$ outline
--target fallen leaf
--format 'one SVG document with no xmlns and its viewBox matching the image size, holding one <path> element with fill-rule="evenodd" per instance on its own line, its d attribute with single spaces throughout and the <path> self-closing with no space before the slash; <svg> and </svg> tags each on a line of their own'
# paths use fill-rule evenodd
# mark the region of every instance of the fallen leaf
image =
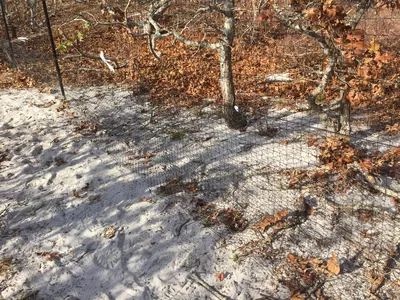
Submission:
<svg viewBox="0 0 400 300">
<path fill-rule="evenodd" d="M 288 211 L 286 210 L 280 210 L 282 211 L 275 212 L 273 216 L 269 216 L 265 217 L 262 221 L 258 222 L 253 228 L 255 231 L 259 231 L 262 233 L 264 233 L 268 228 L 277 224 L 278 223 L 283 222 L 285 218 L 288 214 Z"/>
<path fill-rule="evenodd" d="M 150 161 L 150 157 L 151 158 L 155 155 L 151 153 L 147 153 L 142 157 L 144 158 L 144 162 L 142 163 L 146 164 Z"/>
<path fill-rule="evenodd" d="M 373 37 L 370 42 L 370 46 L 368 50 L 369 50 L 370 53 L 374 53 L 379 55 L 380 54 L 379 50 L 380 52 L 380 44 L 377 43 Z"/>
<path fill-rule="evenodd" d="M 337 265 L 337 259 L 336 255 L 332 252 L 332 259 L 328 260 L 327 263 L 327 270 L 331 273 L 327 276 L 338 275 L 340 272 L 340 266 Z"/>
<path fill-rule="evenodd" d="M 368 171 L 366 172 L 371 172 L 375 168 L 372 161 L 370 159 L 366 159 L 364 160 L 359 162 L 359 164 L 363 170 Z"/>
<path fill-rule="evenodd" d="M 57 260 L 63 257 L 62 256 L 62 255 L 58 253 L 54 252 L 37 252 L 36 254 L 39 256 L 43 257 L 47 260 L 52 261 Z"/>
<path fill-rule="evenodd" d="M 217 280 L 222 281 L 224 280 L 224 274 L 222 273 L 218 273 L 216 274 Z"/>
<path fill-rule="evenodd" d="M 293 294 L 290 298 L 290 300 L 303 300 L 306 298 L 300 297 L 301 295 L 301 293 L 297 293 Z"/>
<path fill-rule="evenodd" d="M 382 285 L 384 282 L 384 276 L 373 270 L 371 270 L 367 272 L 367 278 L 370 283 L 372 283 L 372 287 L 370 288 L 370 292 L 371 294 L 375 294 Z"/>
<path fill-rule="evenodd" d="M 188 188 L 191 192 L 195 193 L 199 191 L 199 190 L 196 184 L 194 183 L 190 184 L 189 184 Z"/>
<path fill-rule="evenodd" d="M 151 199 L 145 198 L 147 197 L 143 197 L 138 201 L 142 202 L 153 203 L 153 200 Z"/>
<path fill-rule="evenodd" d="M 105 232 L 103 236 L 105 237 L 103 238 L 107 238 L 110 239 L 114 237 L 116 233 L 116 231 L 114 227 L 108 227 L 110 228 L 106 228 Z"/>
<path fill-rule="evenodd" d="M 44 93 L 51 94 L 52 90 L 50 87 L 45 87 L 41 88 L 38 88 L 38 90 L 40 93 Z"/>
<path fill-rule="evenodd" d="M 318 139 L 316 138 L 314 139 L 309 139 L 308 141 L 308 145 L 307 143 L 308 147 L 311 147 L 315 145 L 318 141 Z"/>
<path fill-rule="evenodd" d="M 93 195 L 89 196 L 88 200 L 91 202 L 96 202 L 100 200 L 101 196 L 99 195 Z"/>
<path fill-rule="evenodd" d="M 78 191 L 77 192 L 75 188 L 72 193 L 72 196 L 78 198 L 80 198 L 81 197 Z"/>
<path fill-rule="evenodd" d="M 150 153 L 146 153 L 144 156 L 144 158 L 150 158 L 154 156 L 154 154 Z"/>
</svg>

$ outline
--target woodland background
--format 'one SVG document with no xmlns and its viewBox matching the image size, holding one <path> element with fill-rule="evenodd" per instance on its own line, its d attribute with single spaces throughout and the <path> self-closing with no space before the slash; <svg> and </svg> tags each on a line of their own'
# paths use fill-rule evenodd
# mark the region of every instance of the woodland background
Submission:
<svg viewBox="0 0 400 300">
<path fill-rule="evenodd" d="M 184 37 L 196 41 L 217 41 L 222 19 L 216 12 L 198 14 L 198 10 L 210 7 L 208 2 L 160 1 L 113 1 L 99 3 L 92 1 L 50 1 L 48 5 L 52 18 L 54 34 L 65 84 L 71 86 L 115 84 L 128 86 L 137 94 L 148 93 L 152 102 L 166 107 L 204 105 L 204 99 L 214 99 L 218 104 L 222 101 L 219 83 L 219 66 L 217 52 L 206 48 L 189 47 L 171 36 L 157 40 L 157 48 L 163 55 L 158 61 L 149 50 L 148 39 L 143 30 L 148 13 L 159 2 L 171 2 L 169 6 L 156 21 L 165 31 L 180 30 Z M 317 96 L 317 102 L 327 106 L 339 98 L 341 87 L 346 86 L 345 99 L 350 101 L 354 115 L 362 114 L 363 123 L 398 132 L 399 128 L 399 43 L 400 15 L 397 1 L 328 1 L 275 1 L 275 6 L 287 10 L 286 15 L 305 28 L 311 29 L 339 45 L 341 59 L 324 91 Z M 306 110 L 306 100 L 321 81 L 321 77 L 329 62 L 315 39 L 287 25 L 268 1 L 249 1 L 236 1 L 234 9 L 236 30 L 232 50 L 233 77 L 236 90 L 236 103 L 243 111 L 252 114 L 256 109 L 265 110 L 272 103 L 265 98 L 280 98 L 272 105 Z M 55 87 L 56 81 L 41 3 L 36 3 L 36 24 L 32 29 L 29 11 L 25 1 L 15 1 L 8 3 L 8 19 L 13 37 L 26 36 L 30 39 L 26 42 L 14 41 L 15 54 L 19 67 L 17 71 L 10 69 L 3 58 L 0 83 L 2 87 Z M 345 21 L 363 3 L 368 5 L 355 29 L 348 27 Z M 99 58 L 100 51 L 104 51 L 106 57 L 111 59 L 116 70 L 113 74 Z M 291 82 L 275 82 L 267 76 L 282 73 L 288 74 Z M 128 26 L 131 21 L 140 25 Z"/>
</svg>

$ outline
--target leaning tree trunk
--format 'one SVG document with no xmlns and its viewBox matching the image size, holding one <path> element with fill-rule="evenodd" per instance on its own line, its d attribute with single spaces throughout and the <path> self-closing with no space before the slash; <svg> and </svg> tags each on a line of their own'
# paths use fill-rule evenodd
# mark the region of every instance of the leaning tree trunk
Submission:
<svg viewBox="0 0 400 300">
<path fill-rule="evenodd" d="M 351 122 L 350 118 L 351 112 L 351 104 L 350 102 L 346 97 L 347 92 L 342 98 L 339 109 L 339 125 L 338 132 L 345 135 L 349 135 L 351 132 Z"/>
<path fill-rule="evenodd" d="M 223 115 L 229 128 L 240 129 L 247 127 L 247 121 L 244 115 L 235 110 L 235 104 L 236 102 L 234 85 L 232 67 L 232 49 L 235 32 L 234 7 L 234 0 L 230 0 L 225 2 L 224 8 L 225 14 L 224 12 L 225 19 L 223 33 L 223 37 L 219 47 L 218 48 L 218 52 L 220 64 L 220 84 L 222 95 Z"/>
<path fill-rule="evenodd" d="M 328 58 L 328 64 L 323 73 L 322 79 L 319 84 L 309 95 L 307 99 L 309 107 L 312 111 L 319 112 L 323 109 L 317 102 L 318 98 L 322 96 L 324 92 L 326 87 L 331 79 L 335 71 L 336 66 L 338 61 L 338 55 L 335 50 L 333 50 L 327 45 L 329 44 L 319 42 L 324 51 L 324 53 Z"/>
</svg>

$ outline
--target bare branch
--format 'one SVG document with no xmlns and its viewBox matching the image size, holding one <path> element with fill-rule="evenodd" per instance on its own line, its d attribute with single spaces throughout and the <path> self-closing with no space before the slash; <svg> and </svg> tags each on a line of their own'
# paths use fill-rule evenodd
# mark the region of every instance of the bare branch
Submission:
<svg viewBox="0 0 400 300">
<path fill-rule="evenodd" d="M 312 30 L 304 28 L 304 27 L 298 24 L 295 24 L 296 19 L 292 19 L 285 15 L 282 11 L 278 6 L 274 5 L 272 7 L 279 16 L 282 21 L 283 21 L 285 25 L 310 37 L 314 38 L 323 48 L 324 52 L 327 56 L 326 49 L 329 46 L 323 36 Z"/>
<path fill-rule="evenodd" d="M 127 15 L 128 13 L 128 9 L 132 1 L 133 0 L 129 0 L 127 3 L 127 4 L 125 8 L 124 13 L 125 23 L 127 23 L 128 19 Z"/>
<path fill-rule="evenodd" d="M 71 39 L 68 37 L 67 37 L 65 33 L 61 33 L 64 38 L 72 43 L 72 47 L 78 52 L 78 55 L 72 55 L 64 57 L 64 59 L 80 57 L 88 58 L 89 59 L 98 60 L 102 61 L 103 59 L 99 56 L 93 55 L 85 52 L 81 50 L 79 46 Z M 121 68 L 121 66 L 118 62 L 118 60 L 112 57 L 104 57 L 105 59 L 114 63 L 115 63 L 117 69 Z"/>
<path fill-rule="evenodd" d="M 348 21 L 349 26 L 353 29 L 355 29 L 363 16 L 368 10 L 372 5 L 375 2 L 372 0 L 363 0 L 365 1 L 361 1 L 357 6 L 357 10 L 356 13 L 354 17 Z"/>
<path fill-rule="evenodd" d="M 190 40 L 184 37 L 175 31 L 172 31 L 173 36 L 178 40 L 189 46 L 196 47 L 213 49 L 213 50 L 217 49 L 221 47 L 221 44 L 219 43 L 210 43 L 203 41 L 199 42 Z"/>
</svg>

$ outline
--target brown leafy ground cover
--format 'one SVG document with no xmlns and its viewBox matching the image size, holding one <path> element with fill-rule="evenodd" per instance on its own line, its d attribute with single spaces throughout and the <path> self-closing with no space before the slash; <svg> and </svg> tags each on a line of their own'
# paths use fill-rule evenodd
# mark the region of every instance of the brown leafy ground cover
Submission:
<svg viewBox="0 0 400 300">
<path fill-rule="evenodd" d="M 141 94 L 148 93 L 152 102 L 167 107 L 203 105 L 205 97 L 220 102 L 220 93 L 218 83 L 218 62 L 215 52 L 203 49 L 190 48 L 172 39 L 158 41 L 158 49 L 163 52 L 162 61 L 156 61 L 148 49 L 147 39 L 131 39 L 123 28 L 115 26 L 87 26 L 80 16 L 92 15 L 101 19 L 101 15 L 97 5 L 92 4 L 68 2 L 60 5 L 52 21 L 64 82 L 68 86 L 98 86 L 110 84 L 129 86 L 134 93 Z M 257 108 L 265 108 L 269 105 L 263 96 L 280 98 L 274 105 L 298 109 L 298 103 L 304 103 L 308 93 L 318 84 L 319 74 L 325 63 L 321 50 L 309 38 L 290 32 L 275 21 L 248 36 L 241 33 L 241 14 L 239 14 L 238 36 L 233 53 L 233 62 L 238 104 L 245 111 Z M 369 124 L 380 123 L 380 127 L 388 126 L 389 130 L 396 131 L 400 113 L 398 67 L 400 63 L 400 45 L 396 39 L 396 28 L 400 26 L 399 13 L 394 11 L 383 11 L 378 14 L 370 13 L 361 24 L 366 33 L 357 43 L 363 45 L 361 52 L 356 48 L 358 56 L 344 48 L 345 56 L 351 58 L 340 72 L 345 72 L 345 77 L 351 85 L 351 91 L 348 96 L 355 112 L 362 112 Z M 18 35 L 31 38 L 25 43 L 15 42 L 15 49 L 19 70 L 13 71 L 4 62 L 0 64 L 0 87 L 55 87 L 57 83 L 46 30 L 43 24 L 35 34 L 30 33 L 26 14 L 18 20 Z M 101 61 L 80 57 L 74 45 L 86 54 L 97 55 L 103 50 L 106 57 L 115 57 L 120 67 L 112 74 Z M 339 79 L 335 78 L 320 100 L 327 103 L 338 96 Z M 284 83 L 271 83 L 266 79 L 269 74 L 287 73 L 294 82 Z M 189 37 L 201 39 L 202 35 L 198 32 L 189 32 Z"/>
</svg>

